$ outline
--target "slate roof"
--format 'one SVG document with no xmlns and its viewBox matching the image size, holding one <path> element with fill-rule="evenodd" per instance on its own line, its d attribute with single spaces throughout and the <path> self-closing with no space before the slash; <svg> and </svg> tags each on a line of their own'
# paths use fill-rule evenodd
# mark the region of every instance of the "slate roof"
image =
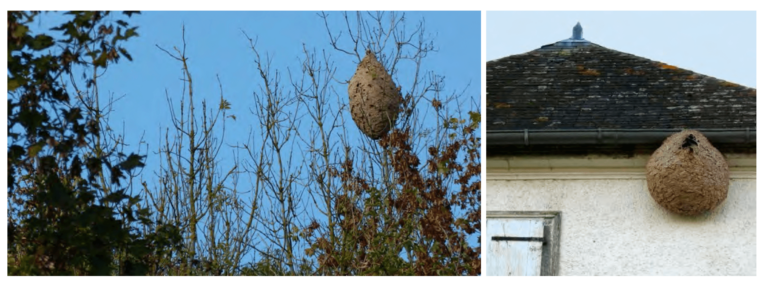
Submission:
<svg viewBox="0 0 768 282">
<path fill-rule="evenodd" d="M 515 55 L 487 62 L 486 78 L 487 94 L 487 131 L 519 130 L 603 129 L 735 128 L 756 127 L 756 89 L 721 80 L 663 63 L 610 49 L 593 43 L 583 44 L 562 44 L 561 41 L 523 54 Z"/>
</svg>

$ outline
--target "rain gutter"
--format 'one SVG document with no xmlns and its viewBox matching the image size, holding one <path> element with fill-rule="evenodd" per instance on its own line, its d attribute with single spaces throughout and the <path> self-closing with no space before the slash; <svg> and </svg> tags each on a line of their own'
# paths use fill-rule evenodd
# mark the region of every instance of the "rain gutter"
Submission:
<svg viewBox="0 0 768 282">
<path fill-rule="evenodd" d="M 574 145 L 597 144 L 646 144 L 661 143 L 671 134 L 681 131 L 682 129 L 599 129 L 537 130 L 522 129 L 518 130 L 486 130 L 486 137 L 489 146 L 499 145 Z M 749 143 L 756 144 L 756 128 L 705 128 L 695 129 L 702 133 L 712 143 Z"/>
</svg>

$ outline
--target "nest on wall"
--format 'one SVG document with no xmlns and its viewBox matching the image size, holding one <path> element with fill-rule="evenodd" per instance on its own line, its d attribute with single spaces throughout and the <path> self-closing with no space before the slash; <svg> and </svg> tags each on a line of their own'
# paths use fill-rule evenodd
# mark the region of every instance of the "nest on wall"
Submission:
<svg viewBox="0 0 768 282">
<path fill-rule="evenodd" d="M 729 167 L 724 157 L 707 139 L 702 133 L 694 130 L 685 130 L 668 137 L 658 149 L 653 153 L 646 166 L 647 181 L 650 194 L 657 203 L 666 209 L 674 213 L 684 215 L 697 215 L 715 208 L 726 199 L 729 185 Z"/>
<path fill-rule="evenodd" d="M 376 140 L 388 133 L 395 123 L 398 117 L 402 100 L 399 89 L 386 69 L 376 58 L 372 51 L 367 50 L 366 55 L 358 65 L 357 69 L 349 83 L 348 90 L 350 105 L 350 111 L 353 119 L 359 129 L 370 138 Z"/>
</svg>

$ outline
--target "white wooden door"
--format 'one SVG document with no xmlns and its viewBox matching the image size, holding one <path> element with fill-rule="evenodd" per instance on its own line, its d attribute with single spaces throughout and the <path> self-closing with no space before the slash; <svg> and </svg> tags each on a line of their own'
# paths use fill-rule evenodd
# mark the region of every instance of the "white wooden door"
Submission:
<svg viewBox="0 0 768 282">
<path fill-rule="evenodd" d="M 537 276 L 541 275 L 542 254 L 544 231 L 544 218 L 489 218 L 486 225 L 487 233 L 487 246 L 488 254 L 486 255 L 487 263 L 487 275 L 494 276 Z"/>
</svg>

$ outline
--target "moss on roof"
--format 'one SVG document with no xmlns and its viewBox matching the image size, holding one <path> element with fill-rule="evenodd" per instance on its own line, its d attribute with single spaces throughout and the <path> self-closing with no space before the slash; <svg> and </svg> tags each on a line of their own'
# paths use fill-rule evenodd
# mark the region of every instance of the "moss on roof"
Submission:
<svg viewBox="0 0 768 282">
<path fill-rule="evenodd" d="M 646 129 L 691 128 L 733 128 L 756 127 L 756 90 L 664 63 L 609 49 L 596 44 L 566 48 L 550 45 L 523 54 L 515 55 L 487 62 L 487 102 L 488 130 L 533 129 L 586 129 L 599 128 Z"/>
</svg>

